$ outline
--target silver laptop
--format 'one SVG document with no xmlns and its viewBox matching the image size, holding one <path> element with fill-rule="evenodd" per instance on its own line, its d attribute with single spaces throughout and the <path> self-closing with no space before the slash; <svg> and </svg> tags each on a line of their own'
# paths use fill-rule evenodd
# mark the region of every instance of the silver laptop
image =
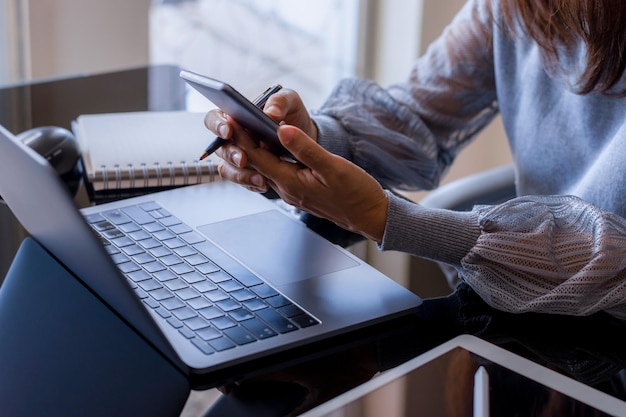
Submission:
<svg viewBox="0 0 626 417">
<path fill-rule="evenodd" d="M 421 299 L 346 251 L 320 237 L 268 199 L 226 181 L 186 187 L 87 208 L 80 211 L 48 162 L 0 125 L 0 194 L 19 221 L 41 245 L 163 354 L 194 380 L 210 384 L 212 373 L 219 371 L 223 374 L 229 367 L 410 313 L 421 304 Z"/>
</svg>

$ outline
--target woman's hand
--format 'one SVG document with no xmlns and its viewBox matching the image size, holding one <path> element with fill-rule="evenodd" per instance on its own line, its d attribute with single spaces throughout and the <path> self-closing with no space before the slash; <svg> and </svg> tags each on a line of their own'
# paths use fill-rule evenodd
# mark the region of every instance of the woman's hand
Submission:
<svg viewBox="0 0 626 417">
<path fill-rule="evenodd" d="M 270 96 L 264 108 L 264 112 L 278 123 L 294 125 L 300 128 L 313 138 L 317 138 L 317 129 L 301 99 L 294 90 L 284 89 Z M 268 190 L 268 184 L 262 176 L 247 167 L 247 156 L 244 151 L 233 144 L 229 143 L 221 147 L 216 153 L 224 161 L 220 169 L 220 175 L 224 178 L 245 186 L 253 191 L 264 192 Z M 212 110 L 205 116 L 205 124 L 209 130 L 221 138 L 229 140 L 233 138 L 236 122 L 219 110 Z"/>
<path fill-rule="evenodd" d="M 292 163 L 282 159 L 256 143 L 241 129 L 236 135 L 235 143 L 247 154 L 246 168 L 265 178 L 266 183 L 287 203 L 314 215 L 328 219 L 345 229 L 358 233 L 378 242 L 382 240 L 386 223 L 388 203 L 387 195 L 378 182 L 361 168 L 346 160 L 325 150 L 296 126 L 283 125 L 278 128 L 278 135 L 282 145 L 301 163 Z"/>
</svg>

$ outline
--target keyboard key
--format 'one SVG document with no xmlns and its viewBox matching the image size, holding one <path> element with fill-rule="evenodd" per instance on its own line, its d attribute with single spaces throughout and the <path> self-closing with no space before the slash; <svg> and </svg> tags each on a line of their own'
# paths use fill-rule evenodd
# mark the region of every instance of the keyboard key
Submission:
<svg viewBox="0 0 626 417">
<path fill-rule="evenodd" d="M 141 267 L 136 264 L 135 262 L 129 261 L 117 265 L 121 272 L 126 274 L 129 273 L 141 270 Z"/>
<path fill-rule="evenodd" d="M 215 351 L 209 344 L 203 341 L 196 338 L 195 338 L 190 341 L 194 344 L 194 345 L 204 353 L 208 355 L 214 353 Z"/>
<path fill-rule="evenodd" d="M 211 324 L 220 330 L 223 330 L 227 328 L 235 326 L 236 324 L 231 318 L 224 316 L 223 316 L 211 320 Z"/>
<path fill-rule="evenodd" d="M 119 210 L 110 210 L 103 213 L 102 214 L 112 223 L 116 225 L 127 223 L 131 222 L 130 218 L 124 214 L 124 213 Z"/>
<path fill-rule="evenodd" d="M 219 309 L 215 307 L 209 307 L 198 310 L 198 313 L 208 320 L 211 320 L 224 315 L 224 313 Z"/>
<path fill-rule="evenodd" d="M 149 238 L 139 241 L 138 243 L 140 246 L 148 250 L 149 250 L 162 246 L 162 244 L 157 240 L 153 238 Z"/>
<path fill-rule="evenodd" d="M 320 323 L 317 320 L 310 316 L 305 314 L 297 316 L 295 316 L 290 319 L 297 324 L 299 326 L 303 328 L 315 325 Z"/>
<path fill-rule="evenodd" d="M 179 237 L 189 244 L 196 244 L 204 241 L 205 240 L 202 236 L 197 233 L 192 231 L 193 232 L 184 233 L 179 235 Z"/>
<path fill-rule="evenodd" d="M 182 322 L 175 318 L 175 317 L 171 317 L 167 319 L 167 322 L 173 327 L 177 329 L 182 328 L 183 326 Z"/>
<path fill-rule="evenodd" d="M 232 277 L 223 271 L 219 270 L 218 271 L 210 273 L 206 275 L 208 279 L 215 283 L 218 283 L 232 279 Z"/>
<path fill-rule="evenodd" d="M 280 333 L 287 333 L 292 331 L 297 330 L 297 326 L 272 309 L 265 309 L 255 312 L 258 316 L 269 324 L 272 328 Z"/>
<path fill-rule="evenodd" d="M 172 279 L 177 278 L 177 275 L 172 272 L 172 271 L 168 269 L 164 269 L 164 270 L 154 272 L 153 275 L 156 279 L 162 282 L 164 282 Z"/>
<path fill-rule="evenodd" d="M 193 289 L 189 287 L 185 288 L 177 291 L 175 291 L 176 295 L 185 301 L 200 296 L 200 294 Z"/>
<path fill-rule="evenodd" d="M 190 329 L 194 331 L 198 330 L 199 329 L 204 328 L 209 326 L 209 323 L 204 319 L 198 316 L 191 318 L 183 321 L 184 324 Z"/>
<path fill-rule="evenodd" d="M 187 301 L 190 307 L 191 307 L 196 310 L 199 310 L 203 308 L 209 307 L 212 305 L 209 301 L 202 297 L 196 297 L 198 298 L 194 298 Z"/>
<path fill-rule="evenodd" d="M 143 290 L 148 292 L 159 288 L 162 288 L 162 284 L 158 281 L 152 278 L 150 278 L 150 279 L 138 282 L 138 284 Z"/>
<path fill-rule="evenodd" d="M 286 306 L 285 306 L 278 309 L 277 311 L 284 316 L 288 318 L 289 318 L 303 314 L 304 314 L 304 311 L 295 305 L 291 304 Z"/>
<path fill-rule="evenodd" d="M 150 307 L 154 309 L 160 307 L 160 304 L 155 300 L 149 297 L 144 299 L 143 298 L 144 303 Z"/>
<path fill-rule="evenodd" d="M 216 302 L 230 298 L 227 294 L 220 290 L 214 290 L 204 293 L 204 296 L 208 299 L 213 302 Z"/>
<path fill-rule="evenodd" d="M 184 257 L 192 255 L 197 254 L 196 250 L 189 246 L 182 246 L 184 247 L 176 248 L 175 247 L 174 252 L 178 255 L 182 257 Z"/>
<path fill-rule="evenodd" d="M 267 325 L 267 324 L 256 318 L 251 319 L 239 323 L 248 330 L 258 339 L 266 339 L 277 335 L 277 333 Z"/>
<path fill-rule="evenodd" d="M 208 344 L 217 351 L 221 351 L 229 349 L 236 347 L 236 346 L 233 342 L 228 339 L 224 337 L 220 337 L 209 341 Z"/>
<path fill-rule="evenodd" d="M 170 250 L 163 246 L 159 246 L 149 250 L 152 255 L 158 258 L 169 255 L 172 253 Z"/>
<path fill-rule="evenodd" d="M 175 297 L 174 297 L 163 300 L 161 303 L 162 306 L 171 311 L 180 308 L 187 306 L 184 302 L 179 299 Z"/>
<path fill-rule="evenodd" d="M 118 225 L 119 230 L 121 230 L 126 233 L 130 233 L 135 232 L 141 230 L 141 227 L 134 223 L 125 223 L 127 224 Z"/>
<path fill-rule="evenodd" d="M 182 321 L 183 321 L 196 316 L 197 315 L 191 308 L 187 307 L 182 307 L 182 308 L 174 310 L 172 310 L 172 314 L 177 318 Z"/>
<path fill-rule="evenodd" d="M 158 261 L 153 261 L 142 265 L 148 272 L 153 273 L 166 269 L 165 266 Z"/>
<path fill-rule="evenodd" d="M 157 232 L 158 231 L 163 230 L 166 228 L 164 226 L 157 222 L 153 222 L 153 223 L 144 224 L 143 227 L 145 230 L 151 233 Z"/>
<path fill-rule="evenodd" d="M 148 213 L 138 206 L 130 206 L 122 209 L 123 213 L 132 219 L 139 224 L 143 224 L 150 223 L 154 221 L 153 217 Z"/>
<path fill-rule="evenodd" d="M 235 320 L 240 322 L 241 321 L 247 320 L 255 317 L 251 312 L 245 309 L 240 308 L 229 312 L 229 315 Z"/>
<path fill-rule="evenodd" d="M 241 289 L 243 288 L 241 284 L 237 281 L 233 280 L 230 280 L 219 283 L 218 286 L 226 292 L 230 292 Z"/>
<path fill-rule="evenodd" d="M 175 273 L 179 275 L 187 273 L 194 271 L 192 267 L 185 263 L 181 263 L 181 264 L 172 265 L 171 268 Z"/>
<path fill-rule="evenodd" d="M 123 252 L 129 256 L 133 256 L 144 252 L 145 250 L 141 247 L 138 245 L 135 244 L 121 248 Z"/>
<path fill-rule="evenodd" d="M 182 334 L 182 335 L 189 339 L 191 339 L 195 338 L 195 333 L 191 330 L 185 327 L 182 327 L 177 330 Z"/>
<path fill-rule="evenodd" d="M 186 225 L 181 223 L 181 224 L 174 225 L 170 227 L 170 229 L 173 233 L 178 234 L 180 234 L 188 232 L 192 230 L 189 226 Z"/>
<path fill-rule="evenodd" d="M 243 305 L 248 309 L 252 311 L 254 311 L 269 307 L 262 300 L 256 299 L 250 299 L 252 300 L 247 300 L 242 302 Z"/>
<path fill-rule="evenodd" d="M 253 336 L 241 326 L 238 326 L 223 330 L 225 334 L 238 345 L 244 345 L 258 340 Z"/>
<path fill-rule="evenodd" d="M 159 258 L 160 262 L 167 266 L 170 266 L 182 263 L 184 261 L 177 256 L 173 254 L 171 254 Z"/>
<path fill-rule="evenodd" d="M 292 304 L 288 299 L 281 295 L 276 295 L 278 296 L 271 297 L 264 300 L 273 307 L 277 308 Z"/>
<path fill-rule="evenodd" d="M 174 291 L 181 290 L 181 289 L 189 287 L 189 286 L 186 282 L 179 278 L 176 278 L 171 280 L 164 282 L 164 285 L 170 290 Z"/>
<path fill-rule="evenodd" d="M 163 301 L 174 297 L 174 296 L 168 289 L 164 288 L 161 288 L 150 291 L 150 296 L 151 296 L 156 300 L 162 303 L 163 305 Z"/>
<path fill-rule="evenodd" d="M 214 290 L 218 287 L 217 286 L 211 282 L 207 281 L 203 281 L 192 284 L 192 285 L 196 290 L 202 293 L 208 292 L 209 291 Z"/>
<path fill-rule="evenodd" d="M 200 254 L 195 254 L 187 257 L 185 259 L 190 265 L 195 266 L 209 262 L 208 261 L 208 259 L 204 256 Z"/>
<path fill-rule="evenodd" d="M 256 297 L 249 291 L 246 289 L 240 289 L 242 290 L 237 290 L 230 293 L 234 299 L 241 302 L 242 301 L 248 300 Z"/>
<path fill-rule="evenodd" d="M 222 336 L 221 332 L 212 327 L 207 327 L 202 329 L 201 329 L 196 332 L 197 336 L 206 341 L 217 338 Z"/>
<path fill-rule="evenodd" d="M 251 290 L 260 297 L 263 298 L 267 298 L 275 296 L 280 294 L 274 289 L 266 284 L 261 284 L 248 288 Z"/>
<path fill-rule="evenodd" d="M 145 231 L 140 229 L 135 231 L 128 233 L 130 232 L 127 232 L 132 239 L 136 241 L 147 239 L 151 237 L 151 235 Z"/>
<path fill-rule="evenodd" d="M 185 242 L 180 239 L 176 238 L 172 238 L 174 239 L 170 239 L 162 241 L 162 243 L 166 246 L 171 249 L 173 249 L 187 245 L 185 243 Z"/>
<path fill-rule="evenodd" d="M 161 317 L 166 319 L 172 316 L 171 315 L 166 309 L 162 307 L 159 307 L 155 309 L 155 313 L 156 311 Z"/>
<path fill-rule="evenodd" d="M 227 299 L 216 302 L 216 304 L 222 311 L 227 312 L 241 308 L 240 304 L 235 301 L 231 299 Z"/>
<path fill-rule="evenodd" d="M 149 262 L 153 262 L 155 259 L 153 256 L 145 252 L 142 253 L 134 256 L 133 255 L 133 260 L 139 264 L 144 264 Z"/>
<path fill-rule="evenodd" d="M 176 237 L 177 236 L 170 231 L 166 229 L 163 229 L 153 234 L 156 239 L 160 241 L 171 239 Z"/>
<path fill-rule="evenodd" d="M 111 240 L 126 236 L 123 232 L 115 228 L 111 229 L 105 230 L 102 233 L 103 236 Z"/>
<path fill-rule="evenodd" d="M 187 283 L 192 284 L 203 281 L 207 281 L 206 280 L 205 276 L 196 271 L 193 271 L 182 275 L 182 277 Z"/>
<path fill-rule="evenodd" d="M 221 269 L 214 264 L 210 262 L 207 262 L 202 264 L 196 265 L 196 269 L 200 272 L 204 274 L 208 274 L 219 271 Z"/>
<path fill-rule="evenodd" d="M 134 244 L 133 240 L 126 236 L 122 236 L 114 239 L 110 239 L 112 243 L 116 245 L 118 247 L 122 248 L 126 246 L 129 246 Z"/>
</svg>

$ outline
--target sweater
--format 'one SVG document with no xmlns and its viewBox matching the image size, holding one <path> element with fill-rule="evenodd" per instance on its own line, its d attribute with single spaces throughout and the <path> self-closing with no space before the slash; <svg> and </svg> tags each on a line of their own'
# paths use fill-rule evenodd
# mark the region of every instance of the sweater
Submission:
<svg viewBox="0 0 626 417">
<path fill-rule="evenodd" d="M 626 120 L 626 98 L 594 92 L 583 95 L 577 93 L 578 78 L 585 66 L 585 46 L 560 52 L 561 68 L 547 68 L 538 45 L 520 29 L 513 35 L 505 23 L 497 0 L 469 0 L 443 33 L 416 62 L 406 80 L 385 88 L 365 79 L 345 79 L 339 83 L 323 106 L 312 114 L 318 129 L 318 142 L 328 150 L 361 166 L 387 188 L 401 190 L 427 190 L 436 187 L 460 151 L 499 113 L 502 118 L 515 166 L 518 198 L 496 206 L 478 206 L 466 213 L 426 208 L 388 193 L 389 209 L 381 250 L 398 250 L 454 266 L 462 278 L 491 306 L 510 312 L 538 312 L 586 316 L 601 311 L 626 319 Z"/>
</svg>

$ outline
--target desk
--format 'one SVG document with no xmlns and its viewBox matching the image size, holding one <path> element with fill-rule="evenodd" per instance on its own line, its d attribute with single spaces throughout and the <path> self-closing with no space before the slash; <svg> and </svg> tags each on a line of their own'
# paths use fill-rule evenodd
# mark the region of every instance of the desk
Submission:
<svg viewBox="0 0 626 417">
<path fill-rule="evenodd" d="M 447 298 L 425 300 L 423 307 L 410 323 L 393 323 L 334 341 L 334 345 L 319 346 L 324 353 L 307 359 L 304 351 L 284 357 L 286 362 L 258 372 L 254 378 L 234 388 L 232 395 L 222 397 L 208 415 L 218 415 L 222 408 L 237 409 L 240 415 L 286 415 L 295 409 L 303 411 L 371 379 L 375 369 L 388 369 L 416 356 L 422 355 L 460 334 L 472 334 L 514 353 L 622 401 L 626 401 L 626 345 L 623 341 L 626 325 L 603 314 L 585 318 L 550 316 L 533 314 L 513 315 L 492 310 L 467 288 L 463 288 Z M 164 66 L 44 81 L 0 88 L 0 123 L 15 133 L 40 125 L 56 125 L 69 128 L 72 120 L 80 114 L 125 111 L 162 110 L 179 110 L 185 108 L 184 84 L 179 80 L 177 68 Z M 0 240 L 0 278 L 4 274 L 20 242 L 19 227 L 9 218 L 2 217 Z M 433 404 L 432 393 L 408 378 L 404 400 L 396 403 L 405 415 L 417 415 L 424 410 L 424 399 Z M 184 395 L 185 383 L 172 373 L 172 386 L 183 386 L 172 393 L 172 404 Z M 60 290 L 58 286 L 44 287 L 32 284 L 39 294 Z M 36 313 L 26 333 L 38 333 Z M 90 297 L 79 288 L 69 287 L 65 291 L 76 291 L 76 297 Z M 77 313 L 60 309 L 55 312 L 60 319 Z M 312 397 L 296 380 L 316 390 L 316 396 Z M 507 388 L 509 393 L 517 393 L 520 388 L 510 384 Z M 10 319 L 0 322 L 8 330 L 13 325 Z M 109 357 L 110 351 L 101 351 L 102 355 L 113 361 L 121 358 Z M 592 413 L 587 407 L 580 415 L 606 415 Z M 113 328 L 110 335 L 119 335 L 123 330 Z M 43 268 L 47 265 L 29 265 L 23 267 Z M 19 292 L 26 301 L 31 294 Z M 130 373 L 119 374 L 129 379 Z M 512 404 L 498 402 L 504 407 Z M 146 366 L 138 361 L 136 366 Z"/>
</svg>

